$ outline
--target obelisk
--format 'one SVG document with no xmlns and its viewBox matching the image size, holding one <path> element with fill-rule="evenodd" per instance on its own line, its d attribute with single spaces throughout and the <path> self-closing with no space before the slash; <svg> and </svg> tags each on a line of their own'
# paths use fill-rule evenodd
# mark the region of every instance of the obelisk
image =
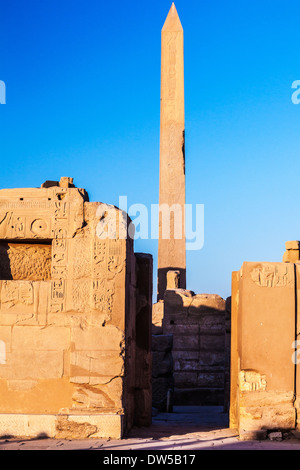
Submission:
<svg viewBox="0 0 300 470">
<path fill-rule="evenodd" d="M 183 29 L 176 8 L 173 2 L 162 30 L 161 37 L 161 91 L 160 158 L 159 204 L 160 210 L 158 252 L 158 300 L 163 299 L 166 286 L 167 271 L 179 271 L 179 288 L 186 289 L 186 251 L 185 228 L 185 120 L 184 97 L 184 40 Z M 170 237 L 166 229 L 169 225 Z"/>
</svg>

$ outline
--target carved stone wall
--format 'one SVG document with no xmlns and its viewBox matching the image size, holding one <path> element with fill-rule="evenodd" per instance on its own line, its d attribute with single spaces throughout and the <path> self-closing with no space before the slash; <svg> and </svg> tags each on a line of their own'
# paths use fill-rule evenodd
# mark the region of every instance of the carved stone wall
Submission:
<svg viewBox="0 0 300 470">
<path fill-rule="evenodd" d="M 240 437 L 245 439 L 261 437 L 265 437 L 269 431 L 283 429 L 295 429 L 298 404 L 299 388 L 295 379 L 298 367 L 294 360 L 295 341 L 299 332 L 299 326 L 297 322 L 297 312 L 299 305 L 297 298 L 299 265 L 291 263 L 247 263 L 243 264 L 242 269 L 238 272 L 233 273 L 232 282 L 232 326 L 231 349 L 231 373 L 230 426 L 239 430 Z"/>
<path fill-rule="evenodd" d="M 0 341 L 2 346 L 0 365 L 0 435 L 34 435 L 42 431 L 51 437 L 120 437 L 133 425 L 135 404 L 136 302 L 136 260 L 133 250 L 133 242 L 127 235 L 127 215 L 114 207 L 89 201 L 86 191 L 74 187 L 71 179 L 62 178 L 60 182 L 46 182 L 41 188 L 0 190 Z"/>
</svg>

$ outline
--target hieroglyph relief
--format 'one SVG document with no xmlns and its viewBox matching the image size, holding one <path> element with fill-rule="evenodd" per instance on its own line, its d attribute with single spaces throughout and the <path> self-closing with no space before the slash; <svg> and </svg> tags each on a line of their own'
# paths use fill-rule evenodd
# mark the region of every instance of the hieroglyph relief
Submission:
<svg viewBox="0 0 300 470">
<path fill-rule="evenodd" d="M 262 267 L 258 267 L 252 270 L 251 275 L 253 282 L 261 287 L 285 287 L 293 284 L 293 279 L 289 279 L 289 274 L 287 266 L 283 265 L 278 265 L 274 266 L 270 265 L 265 265 Z"/>
<path fill-rule="evenodd" d="M 241 371 L 239 376 L 240 380 L 240 391 L 265 391 L 267 386 L 266 377 L 265 375 L 262 375 L 255 371 Z"/>
<path fill-rule="evenodd" d="M 1 297 L 1 303 L 5 305 L 6 308 L 10 308 L 19 303 L 27 305 L 32 305 L 34 302 L 34 298 L 33 287 L 32 282 L 28 281 L 17 281 L 19 282 L 7 280 L 2 282 Z"/>
</svg>

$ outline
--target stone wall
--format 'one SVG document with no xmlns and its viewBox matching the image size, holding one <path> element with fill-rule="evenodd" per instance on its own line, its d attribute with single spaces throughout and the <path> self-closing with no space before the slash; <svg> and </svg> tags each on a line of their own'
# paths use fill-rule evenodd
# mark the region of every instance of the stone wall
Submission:
<svg viewBox="0 0 300 470">
<path fill-rule="evenodd" d="M 163 333 L 173 335 L 173 348 L 172 352 L 174 363 L 174 404 L 183 405 L 224 405 L 225 371 L 225 300 L 216 295 L 196 294 L 190 291 L 179 289 L 170 289 L 165 292 L 164 303 Z"/>
<path fill-rule="evenodd" d="M 277 430 L 287 430 L 295 428 L 297 423 L 299 387 L 298 368 L 295 352 L 295 341 L 299 333 L 299 304 L 298 297 L 300 267 L 299 263 L 253 263 L 248 262 L 243 264 L 242 269 L 238 272 L 234 272 L 232 278 L 232 317 L 230 427 L 238 429 L 241 438 L 247 439 L 251 438 L 266 437 L 268 431 Z"/>
<path fill-rule="evenodd" d="M 136 371 L 140 367 L 136 361 L 137 304 L 139 315 L 142 295 L 149 299 L 150 285 L 141 293 L 132 241 L 127 235 L 127 215 L 114 207 L 89 201 L 86 191 L 74 187 L 70 178 L 62 178 L 60 182 L 47 182 L 40 188 L 0 190 L 0 354 L 0 435 L 34 436 L 40 433 L 56 438 L 121 437 L 134 423 L 137 382 Z M 139 344 L 139 351 L 149 351 L 149 344 L 142 339 Z M 142 390 L 149 390 L 149 370 L 142 385 Z M 152 277 L 149 258 L 148 267 L 142 278 Z M 144 313 L 150 319 L 151 308 L 149 304 Z"/>
<path fill-rule="evenodd" d="M 177 280 L 176 271 L 169 271 L 167 278 L 168 282 L 164 297 L 164 301 L 160 301 L 153 305 L 152 324 L 153 335 L 170 335 L 172 339 L 173 384 L 174 390 L 172 404 L 177 405 L 221 405 L 228 409 L 229 403 L 230 335 L 230 298 L 226 301 L 217 295 L 200 294 L 196 295 L 190 291 L 177 288 Z M 154 382 L 159 375 L 159 361 L 157 361 L 156 376 L 152 378 Z M 161 373 L 163 373 L 165 364 L 161 364 Z M 159 401 L 153 393 L 153 401 Z M 154 357 L 155 361 L 155 350 L 153 350 Z"/>
</svg>

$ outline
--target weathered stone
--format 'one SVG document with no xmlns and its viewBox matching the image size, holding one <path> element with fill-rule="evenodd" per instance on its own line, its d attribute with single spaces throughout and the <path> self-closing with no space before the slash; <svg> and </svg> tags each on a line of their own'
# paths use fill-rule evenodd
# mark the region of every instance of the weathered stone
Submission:
<svg viewBox="0 0 300 470">
<path fill-rule="evenodd" d="M 12 328 L 12 349 L 16 351 L 34 350 L 37 351 L 60 351 L 69 349 L 70 343 L 70 328 L 58 327 L 50 325 L 45 327 L 37 326 L 19 326 L 17 325 Z"/>
<path fill-rule="evenodd" d="M 299 261 L 300 259 L 300 250 L 298 249 L 299 250 L 290 249 L 285 252 L 283 256 L 283 262 L 286 263 L 295 263 Z"/>
<path fill-rule="evenodd" d="M 172 354 L 169 352 L 152 352 L 152 376 L 156 378 L 156 377 L 167 376 L 172 375 L 173 369 L 173 363 Z"/>
<path fill-rule="evenodd" d="M 232 309 L 232 335 L 231 352 L 232 356 L 231 381 L 232 386 L 231 395 L 231 409 L 230 413 L 231 427 L 237 426 L 241 437 L 246 438 L 266 430 L 283 429 L 291 429 L 295 427 L 296 411 L 294 406 L 295 372 L 291 351 L 295 336 L 295 268 L 293 264 L 275 263 L 244 263 L 241 270 L 233 276 Z"/>
<path fill-rule="evenodd" d="M 127 236 L 129 216 L 115 207 L 100 203 L 91 203 L 85 190 L 75 187 L 72 178 L 62 177 L 59 182 L 47 181 L 39 188 L 9 189 L 0 192 L 0 413 L 17 417 L 18 423 L 17 429 L 22 429 L 19 413 L 27 414 L 30 427 L 31 415 L 50 415 L 54 418 L 64 410 L 64 418 L 57 423 L 57 434 L 72 437 L 107 436 L 106 430 L 88 420 L 72 421 L 70 410 L 79 410 L 82 417 L 94 415 L 97 424 L 97 416 L 107 414 L 107 422 L 114 422 L 112 417 L 117 416 L 116 425 L 118 429 L 110 434 L 120 436 L 132 426 L 135 413 L 135 387 L 147 390 L 149 399 L 151 387 L 151 320 L 152 298 L 152 259 L 151 255 L 134 255 L 132 239 Z M 139 375 L 143 370 L 143 382 L 136 380 L 136 365 Z M 53 433 L 53 420 L 44 426 Z M 26 435 L 34 435 L 36 428 L 26 429 Z M 145 336 L 144 319 L 148 322 L 147 343 Z M 151 418 L 151 400 L 148 399 L 148 414 Z M 6 420 L 6 424 L 14 429 L 12 421 Z M 0 422 L 0 434 L 5 428 Z"/>
<path fill-rule="evenodd" d="M 169 290 L 176 289 L 180 288 L 180 271 L 173 271 L 171 270 L 167 272 L 167 284 L 166 289 Z"/>
<path fill-rule="evenodd" d="M 271 432 L 268 436 L 271 441 L 282 441 L 283 437 L 283 436 L 282 432 Z"/>
<path fill-rule="evenodd" d="M 184 65 L 183 42 L 183 30 L 174 3 L 163 26 L 161 38 L 161 107 L 160 160 L 160 179 L 159 202 L 161 213 L 159 224 L 158 263 L 158 300 L 162 300 L 167 286 L 167 273 L 171 270 L 180 272 L 180 288 L 185 288 L 186 280 L 185 216 L 185 128 L 184 105 Z"/>
<path fill-rule="evenodd" d="M 174 384 L 173 377 L 159 377 L 157 378 L 153 378 L 152 382 L 153 398 L 153 407 L 154 407 L 161 411 L 166 411 L 168 393 L 172 393 L 174 388 Z"/>
<path fill-rule="evenodd" d="M 299 250 L 300 248 L 300 241 L 287 241 L 285 244 L 286 251 L 287 250 Z"/>
<path fill-rule="evenodd" d="M 58 416 L 56 423 L 56 439 L 86 439 L 97 432 L 97 427 L 92 425 L 89 423 L 79 423 L 75 421 L 69 421 L 68 417 L 62 416 Z"/>
<path fill-rule="evenodd" d="M 153 335 L 152 340 L 152 351 L 159 352 L 168 352 L 172 350 L 173 346 L 173 335 Z"/>
<path fill-rule="evenodd" d="M 163 329 L 162 324 L 164 312 L 164 304 L 163 300 L 162 300 L 154 304 L 153 303 L 152 312 L 152 335 L 160 335 L 163 333 Z"/>
<path fill-rule="evenodd" d="M 36 281 L 43 280 L 50 280 L 51 276 L 51 245 L 41 245 L 37 244 L 33 245 L 27 244 L 0 242 L 0 255 L 1 259 L 0 270 L 0 279 L 5 280 L 11 279 L 14 280 L 32 280 Z"/>
</svg>

